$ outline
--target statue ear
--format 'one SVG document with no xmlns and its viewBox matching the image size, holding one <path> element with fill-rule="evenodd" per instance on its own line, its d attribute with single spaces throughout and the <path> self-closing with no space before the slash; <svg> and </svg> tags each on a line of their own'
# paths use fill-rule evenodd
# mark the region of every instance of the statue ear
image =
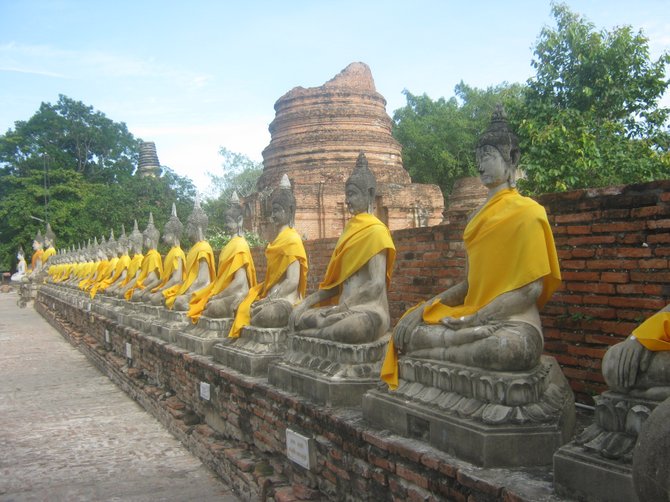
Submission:
<svg viewBox="0 0 670 502">
<path fill-rule="evenodd" d="M 513 148 L 510 152 L 510 157 L 512 165 L 515 167 L 518 165 L 520 158 L 520 150 L 517 148 Z"/>
</svg>

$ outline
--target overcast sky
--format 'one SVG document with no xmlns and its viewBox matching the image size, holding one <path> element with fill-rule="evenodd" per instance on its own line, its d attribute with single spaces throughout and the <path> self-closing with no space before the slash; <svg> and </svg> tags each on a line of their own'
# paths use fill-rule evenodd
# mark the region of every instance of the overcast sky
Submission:
<svg viewBox="0 0 670 502">
<path fill-rule="evenodd" d="M 554 27 L 549 1 L 349 0 L 144 1 L 140 0 L 0 0 L 0 133 L 6 132 L 18 120 L 28 120 L 43 102 L 56 103 L 59 93 L 94 107 L 116 122 L 125 122 L 133 136 L 156 143 L 160 163 L 193 180 L 201 192 L 207 192 L 207 171 L 221 174 L 219 150 L 222 146 L 260 161 L 263 148 L 270 142 L 268 126 L 274 117 L 274 102 L 294 86 L 312 87 L 321 85 L 354 61 L 362 61 L 370 66 L 378 91 L 386 98 L 388 114 L 405 104 L 403 89 L 435 98 L 451 96 L 458 81 L 483 88 L 505 82 L 523 82 L 532 75 L 532 49 L 544 24 Z M 600 29 L 628 24 L 645 32 L 654 58 L 670 48 L 669 0 L 567 0 L 570 9 L 585 16 Z"/>
</svg>

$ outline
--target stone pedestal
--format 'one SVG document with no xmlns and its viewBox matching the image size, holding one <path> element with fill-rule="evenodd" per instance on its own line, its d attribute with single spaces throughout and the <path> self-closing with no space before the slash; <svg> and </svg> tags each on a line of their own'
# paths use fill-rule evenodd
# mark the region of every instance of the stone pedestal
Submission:
<svg viewBox="0 0 670 502">
<path fill-rule="evenodd" d="M 379 382 L 379 374 L 390 336 L 389 333 L 375 342 L 363 344 L 344 344 L 315 338 L 290 335 L 287 340 L 287 352 L 282 360 L 270 365 L 268 373 L 269 382 L 278 387 L 302 395 L 319 404 L 334 406 L 360 406 L 363 394 Z"/>
<path fill-rule="evenodd" d="M 593 424 L 567 445 L 561 448 L 554 456 L 554 474 L 556 491 L 563 495 L 596 501 L 637 501 L 633 485 L 632 468 L 632 460 L 639 433 L 645 421 L 660 402 L 636 397 L 611 391 L 607 391 L 595 398 L 596 404 Z M 596 482 L 597 478 L 603 482 Z"/>
<path fill-rule="evenodd" d="M 150 327 L 151 335 L 170 343 L 176 344 L 176 335 L 188 327 L 191 322 L 186 312 L 176 311 L 169 310 L 163 307 L 159 307 L 159 318 L 152 321 Z"/>
<path fill-rule="evenodd" d="M 213 346 L 213 356 L 216 361 L 249 376 L 267 377 L 269 365 L 274 362 L 278 361 L 284 356 L 287 346 L 288 328 L 261 328 L 248 326 L 243 328 L 239 338 L 229 338 L 222 343 Z"/>
<path fill-rule="evenodd" d="M 176 333 L 175 334 L 175 341 L 178 346 L 195 353 L 203 355 L 212 355 L 212 350 L 215 344 L 222 342 L 226 339 L 232 325 L 233 319 L 229 318 L 217 319 L 210 319 L 205 317 L 201 317 L 196 325 L 191 325 Z"/>
<path fill-rule="evenodd" d="M 20 308 L 25 308 L 27 304 L 35 299 L 37 294 L 37 283 L 29 281 L 27 282 L 21 282 L 19 289 L 19 297 L 18 304 Z"/>
<path fill-rule="evenodd" d="M 554 358 L 543 356 L 539 365 L 530 372 L 490 372 L 458 365 L 406 358 L 401 360 L 399 366 L 400 383 L 397 390 L 391 391 L 381 384 L 363 397 L 363 413 L 365 418 L 377 426 L 389 429 L 404 436 L 425 441 L 437 448 L 483 467 L 522 466 L 546 465 L 551 463 L 554 451 L 571 437 L 575 422 L 574 398 L 567 382 Z"/>
</svg>

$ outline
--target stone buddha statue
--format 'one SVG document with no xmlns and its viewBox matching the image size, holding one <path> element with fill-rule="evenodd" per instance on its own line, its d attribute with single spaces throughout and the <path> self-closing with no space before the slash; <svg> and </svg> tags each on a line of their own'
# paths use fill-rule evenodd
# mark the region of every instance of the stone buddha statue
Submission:
<svg viewBox="0 0 670 502">
<path fill-rule="evenodd" d="M 345 186 L 345 200 L 347 208 L 353 216 L 347 223 L 337 243 L 318 291 L 310 295 L 292 311 L 288 326 L 299 336 L 315 337 L 338 342 L 355 344 L 373 342 L 386 333 L 390 325 L 390 317 L 387 298 L 387 291 L 395 259 L 395 248 L 388 228 L 371 213 L 375 196 L 376 180 L 369 168 L 365 154 L 360 153 L 354 169 Z"/>
<path fill-rule="evenodd" d="M 185 277 L 179 288 L 168 296 L 167 291 L 163 292 L 166 297 L 165 304 L 169 309 L 185 312 L 189 307 L 189 302 L 193 293 L 203 288 L 213 281 L 216 276 L 214 253 L 210 245 L 204 238 L 208 223 L 208 218 L 201 206 L 198 198 L 196 198 L 193 210 L 187 221 L 186 232 L 190 239 L 194 242 L 187 255 L 184 269 Z"/>
<path fill-rule="evenodd" d="M 413 437 L 429 438 L 432 445 L 479 465 L 490 466 L 539 465 L 551 463 L 553 451 L 571 437 L 574 425 L 574 397 L 556 359 L 542 355 L 543 339 L 539 311 L 560 284 L 561 278 L 552 232 L 544 208 L 531 199 L 520 195 L 515 188 L 514 174 L 520 155 L 517 138 L 510 129 L 502 108 L 497 107 L 487 130 L 480 137 L 475 151 L 481 181 L 488 190 L 487 199 L 470 217 L 463 235 L 466 254 L 465 279 L 406 313 L 396 325 L 382 366 L 381 377 L 392 390 L 380 388 L 368 392 L 363 400 L 364 417 L 377 425 Z M 425 417 L 419 424 L 416 416 Z"/>
<path fill-rule="evenodd" d="M 93 283 L 90 289 L 90 295 L 91 299 L 94 299 L 100 287 L 104 284 L 113 276 L 119 259 L 117 253 L 117 242 L 114 236 L 113 228 L 110 231 L 110 236 L 105 245 L 103 251 L 105 255 L 104 266 L 99 275 Z"/>
<path fill-rule="evenodd" d="M 660 401 L 670 397 L 670 304 L 637 327 L 629 338 L 609 348 L 603 359 L 602 366 L 602 372 L 606 382 L 611 390 L 632 396 Z"/>
<path fill-rule="evenodd" d="M 27 266 L 24 254 L 24 251 L 22 247 L 19 247 L 17 254 L 17 268 L 15 273 L 11 277 L 11 282 L 19 282 L 26 276 L 27 270 Z"/>
<path fill-rule="evenodd" d="M 162 258 L 157 249 L 160 236 L 158 229 L 154 226 L 153 214 L 150 212 L 148 225 L 143 233 L 144 245 L 147 250 L 140 269 L 140 273 L 134 286 L 128 290 L 124 296 L 128 301 L 141 301 L 140 297 L 135 297 L 136 293 L 145 289 L 149 290 L 159 284 L 163 268 Z"/>
<path fill-rule="evenodd" d="M 122 231 L 116 243 L 116 249 L 115 249 L 118 260 L 111 276 L 102 283 L 98 289 L 99 292 L 104 292 L 112 295 L 116 289 L 120 287 L 126 277 L 131 260 L 128 253 L 129 244 L 129 240 L 124 227 L 122 224 Z"/>
<path fill-rule="evenodd" d="M 56 254 L 55 246 L 56 236 L 51 227 L 50 223 L 47 223 L 44 239 L 44 253 L 42 259 L 43 263 L 45 266 L 50 258 Z"/>
<path fill-rule="evenodd" d="M 237 195 L 234 191 L 230 206 L 225 212 L 224 227 L 226 231 L 233 236 L 220 252 L 217 269 L 217 276 L 215 280 L 205 287 L 193 293 L 189 305 L 188 315 L 195 325 L 201 316 L 214 319 L 227 318 L 232 318 L 240 303 L 247 295 L 250 288 L 256 285 L 256 273 L 249 246 L 244 236 L 243 225 L 243 211 Z"/>
<path fill-rule="evenodd" d="M 163 292 L 176 290 L 184 280 L 184 268 L 186 256 L 180 245 L 180 240 L 183 230 L 183 225 L 178 218 L 175 205 L 173 202 L 171 215 L 165 225 L 163 233 L 163 241 L 171 247 L 163 262 L 163 272 L 161 275 L 159 283 L 150 290 L 145 289 L 142 294 L 143 301 L 147 301 L 156 306 L 164 305 L 166 297 Z"/>
<path fill-rule="evenodd" d="M 522 196 L 515 189 L 514 177 L 520 154 L 516 137 L 510 129 L 500 107 L 494 114 L 490 127 L 479 139 L 476 154 L 481 181 L 489 189 L 485 204 L 471 215 L 464 234 L 467 259 L 465 279 L 407 314 L 399 321 L 394 331 L 393 341 L 399 353 L 409 357 L 449 362 L 495 371 L 518 371 L 529 370 L 537 365 L 543 350 L 543 339 L 538 309 L 545 304 L 560 283 L 561 277 L 552 233 L 543 208 L 533 200 Z"/>
<path fill-rule="evenodd" d="M 31 258 L 31 266 L 29 272 L 31 275 L 34 274 L 39 273 L 42 268 L 43 261 L 43 257 L 44 249 L 43 251 L 44 240 L 41 234 L 41 230 L 38 229 L 38 232 L 33 240 L 32 247 L 34 252 Z"/>
<path fill-rule="evenodd" d="M 143 250 L 144 238 L 138 227 L 137 220 L 134 220 L 134 224 L 133 229 L 129 237 L 130 251 L 134 253 L 131 259 L 126 276 L 119 288 L 115 290 L 115 294 L 119 297 L 125 298 L 125 293 L 135 286 L 141 272 L 141 268 L 144 257 Z"/>
<path fill-rule="evenodd" d="M 276 237 L 265 249 L 266 263 L 266 280 L 251 290 L 239 308 L 229 336 L 234 338 L 238 337 L 243 326 L 248 325 L 264 328 L 282 328 L 286 327 L 294 305 L 304 298 L 308 270 L 307 257 L 301 237 L 293 227 L 296 207 L 296 203 L 288 176 L 284 173 L 279 187 L 274 190 L 271 196 L 271 218 L 276 230 Z"/>
<path fill-rule="evenodd" d="M 106 245 L 106 240 L 104 236 L 102 236 L 99 244 L 96 237 L 94 240 L 93 253 L 93 265 L 88 270 L 86 278 L 79 283 L 79 289 L 89 292 L 97 280 L 101 279 L 103 274 L 107 267 L 108 263 Z"/>
</svg>

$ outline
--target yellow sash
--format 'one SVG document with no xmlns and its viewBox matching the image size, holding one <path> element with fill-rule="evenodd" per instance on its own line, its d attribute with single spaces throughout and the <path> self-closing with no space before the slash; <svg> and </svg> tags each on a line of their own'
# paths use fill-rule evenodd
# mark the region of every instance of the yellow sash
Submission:
<svg viewBox="0 0 670 502">
<path fill-rule="evenodd" d="M 562 281 L 552 232 L 543 207 L 531 199 L 521 196 L 515 189 L 506 189 L 495 194 L 468 224 L 464 232 L 464 242 L 469 262 L 468 281 L 468 291 L 462 306 L 447 306 L 438 301 L 426 307 L 423 314 L 423 321 L 429 324 L 437 324 L 445 317 L 460 317 L 474 314 L 501 294 L 517 289 L 538 279 L 543 278 L 543 290 L 537 301 L 538 308 L 542 308 Z M 382 370 L 381 377 L 392 389 L 397 387 L 397 354 L 391 338 Z"/>
<path fill-rule="evenodd" d="M 97 293 L 101 285 L 105 283 L 114 273 L 117 264 L 119 260 L 119 257 L 114 257 L 110 260 L 109 260 L 103 272 L 100 276 L 92 285 L 90 292 L 90 296 L 92 300 Z"/>
<path fill-rule="evenodd" d="M 31 260 L 31 271 L 36 269 L 35 268 L 38 260 L 43 261 L 42 257 L 44 253 L 43 249 L 37 249 L 33 254 Z"/>
<path fill-rule="evenodd" d="M 207 286 L 193 293 L 190 300 L 188 315 L 194 324 L 197 323 L 210 298 L 220 293 L 226 289 L 232 281 L 236 272 L 244 266 L 248 283 L 250 287 L 256 286 L 256 272 L 250 250 L 247 242 L 244 237 L 234 236 L 222 250 L 219 256 L 217 278 Z"/>
<path fill-rule="evenodd" d="M 238 307 L 233 324 L 229 333 L 229 337 L 235 338 L 239 337 L 242 328 L 250 323 L 251 306 L 255 300 L 265 298 L 272 287 L 278 283 L 284 275 L 289 266 L 296 260 L 300 262 L 300 276 L 298 289 L 301 297 L 305 295 L 307 280 L 308 266 L 307 257 L 301 237 L 295 229 L 287 227 L 266 247 L 265 253 L 267 266 L 265 281 L 251 288 L 248 294 Z"/>
<path fill-rule="evenodd" d="M 670 350 L 670 312 L 659 312 L 650 317 L 639 326 L 632 333 L 644 347 L 651 351 L 665 351 Z"/>
<path fill-rule="evenodd" d="M 161 282 L 150 291 L 153 293 L 157 292 L 167 284 L 175 270 L 178 268 L 180 260 L 185 263 L 186 258 L 185 254 L 180 246 L 172 247 L 163 261 L 163 272 L 161 275 Z M 184 271 L 182 267 L 182 282 L 184 277 Z"/>
<path fill-rule="evenodd" d="M 51 246 L 44 251 L 42 258 L 43 263 L 46 264 L 50 257 L 56 254 L 56 249 L 52 246 Z"/>
<path fill-rule="evenodd" d="M 150 273 L 156 271 L 159 278 L 162 273 L 162 258 L 156 249 L 150 249 L 147 253 L 142 261 L 138 278 L 134 285 L 124 293 L 124 298 L 129 301 L 130 301 L 136 289 L 144 289 L 143 281 L 147 278 Z"/>
<path fill-rule="evenodd" d="M 136 253 L 131 260 L 128 267 L 128 271 L 126 276 L 121 284 L 121 287 L 124 287 L 130 283 L 136 276 L 141 267 L 144 257 L 143 253 Z"/>
<path fill-rule="evenodd" d="M 174 287 L 164 291 L 163 294 L 166 297 L 165 304 L 167 308 L 172 309 L 177 296 L 184 294 L 197 278 L 200 260 L 203 259 L 206 261 L 209 271 L 210 281 L 213 280 L 216 274 L 214 261 L 215 261 L 213 251 L 209 243 L 203 240 L 196 243 L 192 246 L 186 258 L 185 269 L 185 281 L 173 292 Z"/>
<path fill-rule="evenodd" d="M 131 260 L 128 254 L 125 254 L 118 258 L 117 259 L 116 264 L 113 271 L 111 275 L 110 275 L 97 286 L 97 291 L 104 291 L 117 281 L 122 275 L 123 271 L 127 270 L 130 264 Z M 92 290 L 92 295 L 94 294 Z"/>
<path fill-rule="evenodd" d="M 87 267 L 86 274 L 85 278 L 79 283 L 79 288 L 85 291 L 87 291 L 92 283 L 95 279 L 97 274 L 104 262 L 102 260 L 98 260 L 94 262 L 89 262 L 89 266 Z"/>
</svg>

